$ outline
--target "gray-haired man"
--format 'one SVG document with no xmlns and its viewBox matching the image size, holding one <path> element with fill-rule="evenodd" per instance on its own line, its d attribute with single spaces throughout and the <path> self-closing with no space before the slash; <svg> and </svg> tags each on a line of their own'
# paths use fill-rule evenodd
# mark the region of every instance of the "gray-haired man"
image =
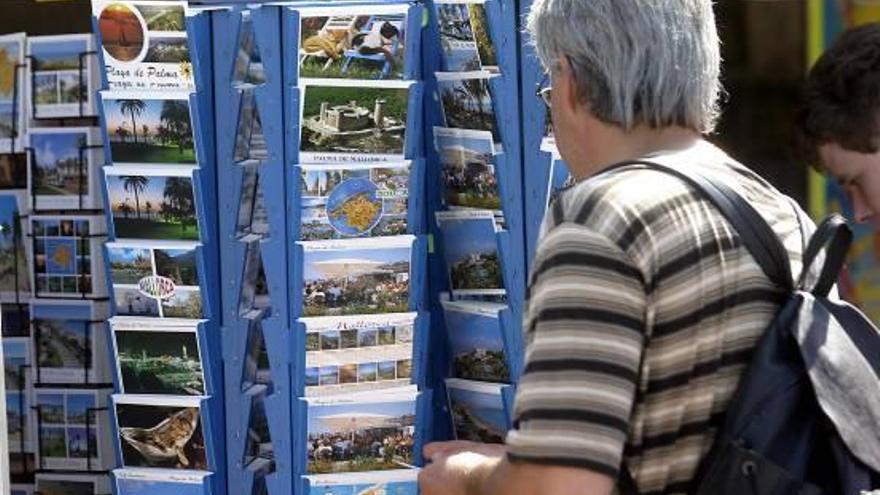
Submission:
<svg viewBox="0 0 880 495">
<path fill-rule="evenodd" d="M 814 226 L 799 208 L 755 174 L 701 138 L 714 128 L 721 62 L 711 0 L 535 0 L 528 25 L 541 60 L 550 73 L 553 89 L 541 91 L 551 109 L 557 146 L 579 183 L 562 194 L 547 214 L 531 273 L 524 324 L 526 366 L 517 391 L 514 426 L 502 447 L 460 442 L 433 444 L 424 449 L 430 463 L 419 476 L 422 495 L 499 494 L 609 495 L 622 469 L 626 469 L 642 494 L 687 493 L 758 339 L 779 307 L 780 293 L 758 267 L 719 212 L 683 182 L 665 173 L 635 168 L 601 173 L 613 164 L 642 158 L 711 174 L 748 198 L 791 251 L 792 273 L 800 274 L 803 237 L 800 226 L 809 232 Z"/>
</svg>

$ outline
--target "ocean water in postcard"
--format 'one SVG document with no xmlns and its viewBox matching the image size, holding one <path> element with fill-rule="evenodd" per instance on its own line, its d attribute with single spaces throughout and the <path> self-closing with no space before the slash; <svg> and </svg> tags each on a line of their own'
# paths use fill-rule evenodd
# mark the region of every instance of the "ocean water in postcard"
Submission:
<svg viewBox="0 0 880 495">
<path fill-rule="evenodd" d="M 392 236 L 406 233 L 407 227 L 410 166 L 404 165 L 391 167 L 373 168 L 319 167 L 304 167 L 302 172 L 301 221 L 301 240 L 313 240 L 371 236 Z"/>
<path fill-rule="evenodd" d="M 196 332 L 190 331 L 186 332 L 125 330 L 113 332 L 116 340 L 117 357 L 121 373 L 122 389 L 126 394 L 188 395 L 198 396 L 206 394 L 199 347 Z"/>
<path fill-rule="evenodd" d="M 123 97 L 111 93 L 103 98 L 103 106 L 113 163 L 160 164 L 196 164 L 192 121 L 188 99 L 172 98 L 162 98 L 157 95 L 151 98 Z"/>
<path fill-rule="evenodd" d="M 448 386 L 447 387 L 456 435 L 456 439 L 492 443 L 502 443 L 509 427 L 507 416 L 501 394 Z"/>
<path fill-rule="evenodd" d="M 310 16 L 304 12 L 301 18 L 300 35 L 300 77 L 315 78 L 380 79 L 402 79 L 404 75 L 407 18 L 404 7 L 402 12 L 374 13 L 365 7 L 345 9 L 341 6 L 338 14 L 330 16 Z"/>
<path fill-rule="evenodd" d="M 97 19 L 101 36 L 107 80 L 110 89 L 163 90 L 190 90 L 194 88 L 193 70 L 188 46 L 185 15 L 186 1 L 164 2 L 109 0 L 93 0 L 93 13 Z"/>
</svg>

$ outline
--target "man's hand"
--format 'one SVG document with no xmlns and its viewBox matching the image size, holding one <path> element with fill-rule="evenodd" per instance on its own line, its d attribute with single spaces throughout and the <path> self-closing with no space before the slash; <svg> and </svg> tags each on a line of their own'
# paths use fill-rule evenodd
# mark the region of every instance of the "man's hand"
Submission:
<svg viewBox="0 0 880 495">
<path fill-rule="evenodd" d="M 421 470 L 419 477 L 420 495 L 467 495 L 480 492 L 479 486 L 491 472 L 494 467 L 504 459 L 506 451 L 504 445 L 489 444 L 461 441 L 431 443 L 424 447 L 424 458 L 431 463 Z"/>
</svg>

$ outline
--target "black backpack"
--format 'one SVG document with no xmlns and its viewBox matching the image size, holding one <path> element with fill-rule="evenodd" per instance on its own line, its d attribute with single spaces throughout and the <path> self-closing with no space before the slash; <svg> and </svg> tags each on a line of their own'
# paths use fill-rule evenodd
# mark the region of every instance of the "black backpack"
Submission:
<svg viewBox="0 0 880 495">
<path fill-rule="evenodd" d="M 780 310 L 756 346 L 752 361 L 742 378 L 710 452 L 702 462 L 689 493 L 697 495 L 854 495 L 880 488 L 880 333 L 865 315 L 849 304 L 827 298 L 844 263 L 853 236 L 844 219 L 836 214 L 827 218 L 812 236 L 804 254 L 804 270 L 797 284 L 793 281 L 787 252 L 773 230 L 749 203 L 726 184 L 689 167 L 687 173 L 660 163 L 636 160 L 612 168 L 641 166 L 675 175 L 703 194 L 725 217 L 769 279 L 788 294 Z M 636 484 L 624 464 L 618 484 L 620 494 L 638 495 Z M 807 275 L 825 249 L 825 259 L 816 281 Z"/>
</svg>

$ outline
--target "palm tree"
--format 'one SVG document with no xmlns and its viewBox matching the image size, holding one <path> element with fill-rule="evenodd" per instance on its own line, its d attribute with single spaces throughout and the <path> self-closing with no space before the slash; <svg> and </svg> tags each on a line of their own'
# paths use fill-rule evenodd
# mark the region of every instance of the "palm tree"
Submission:
<svg viewBox="0 0 880 495">
<path fill-rule="evenodd" d="M 192 134 L 188 104 L 184 101 L 172 100 L 164 100 L 160 115 L 160 120 L 167 128 L 174 143 L 178 145 L 179 153 L 182 154 L 184 150 L 189 144 L 192 138 Z"/>
<path fill-rule="evenodd" d="M 120 111 L 124 114 L 128 113 L 131 117 L 133 138 L 134 142 L 137 143 L 137 130 L 136 117 L 140 116 L 146 108 L 146 104 L 143 100 L 135 99 L 124 99 L 116 101 L 120 107 Z"/>
<path fill-rule="evenodd" d="M 139 194 L 144 191 L 149 182 L 149 178 L 142 176 L 123 176 L 123 187 L 126 192 L 133 192 L 135 199 L 135 209 L 138 220 L 140 218 L 140 213 Z"/>
<path fill-rule="evenodd" d="M 168 177 L 162 194 L 169 205 L 171 213 L 181 224 L 183 231 L 192 218 L 194 211 L 194 202 L 192 186 L 190 179 L 183 177 Z"/>
<path fill-rule="evenodd" d="M 150 218 L 153 207 L 152 203 L 150 201 L 146 201 L 145 203 L 145 207 L 144 208 L 148 218 Z"/>
<path fill-rule="evenodd" d="M 125 202 L 120 205 L 118 209 L 123 213 L 124 218 L 128 218 L 130 213 L 132 210 L 131 206 L 129 206 L 127 202 Z"/>
</svg>

